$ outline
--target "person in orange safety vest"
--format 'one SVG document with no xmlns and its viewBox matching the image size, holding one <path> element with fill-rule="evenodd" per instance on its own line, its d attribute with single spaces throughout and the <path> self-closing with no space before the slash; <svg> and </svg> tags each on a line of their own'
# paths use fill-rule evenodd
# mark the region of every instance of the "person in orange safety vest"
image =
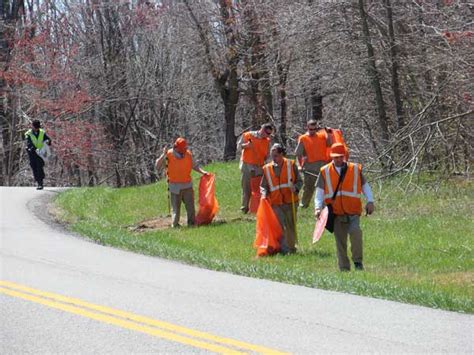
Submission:
<svg viewBox="0 0 474 355">
<path fill-rule="evenodd" d="M 264 123 L 258 131 L 250 131 L 243 133 L 237 145 L 242 149 L 240 164 L 242 193 L 241 208 L 242 213 L 248 213 L 249 209 L 249 204 L 251 196 L 251 178 L 259 176 L 262 176 L 263 172 L 262 168 L 269 156 L 270 145 L 271 141 L 271 136 L 274 131 L 272 123 Z"/>
<path fill-rule="evenodd" d="M 304 184 L 303 193 L 301 200 L 300 207 L 307 208 L 311 201 L 315 188 L 315 184 L 321 167 L 327 163 L 327 151 L 331 145 L 330 138 L 326 129 L 318 126 L 318 122 L 315 120 L 309 120 L 307 123 L 307 132 L 299 137 L 295 153 L 298 159 L 299 164 L 303 173 Z"/>
<path fill-rule="evenodd" d="M 262 197 L 268 199 L 278 219 L 283 230 L 283 235 L 280 241 L 280 249 L 283 254 L 296 252 L 297 233 L 296 232 L 296 212 L 298 205 L 298 195 L 303 183 L 296 164 L 294 160 L 285 158 L 286 152 L 284 148 L 279 144 L 274 144 L 271 149 L 272 162 L 266 164 L 263 168 L 263 176 L 261 184 L 261 191 Z"/>
<path fill-rule="evenodd" d="M 194 170 L 203 175 L 209 174 L 193 162 L 192 153 L 187 148 L 187 143 L 185 139 L 180 137 L 176 140 L 172 149 L 164 148 L 163 154 L 156 160 L 156 167 L 158 171 L 163 167 L 163 163 L 166 158 L 167 166 L 166 173 L 172 209 L 172 227 L 179 227 L 181 202 L 184 202 L 187 213 L 187 222 L 189 227 L 195 224 L 195 217 L 194 194 L 192 182 L 191 171 Z"/>
<path fill-rule="evenodd" d="M 339 269 L 342 271 L 350 271 L 350 263 L 347 253 L 347 243 L 348 235 L 350 235 L 352 258 L 356 270 L 363 270 L 363 254 L 362 231 L 360 227 L 360 216 L 362 213 L 362 206 L 361 195 L 364 194 L 368 201 L 365 208 L 367 215 L 373 214 L 375 208 L 372 193 L 370 186 L 366 181 L 362 173 L 362 165 L 350 162 L 345 162 L 346 149 L 344 144 L 340 143 L 336 143 L 331 146 L 330 155 L 333 161 L 319 169 L 320 173 L 316 183 L 315 208 L 315 217 L 318 218 L 324 205 L 332 205 L 334 216 L 334 232 L 336 243 Z M 336 188 L 337 192 L 334 201 L 333 198 Z M 341 177 L 341 184 L 338 183 Z"/>
</svg>

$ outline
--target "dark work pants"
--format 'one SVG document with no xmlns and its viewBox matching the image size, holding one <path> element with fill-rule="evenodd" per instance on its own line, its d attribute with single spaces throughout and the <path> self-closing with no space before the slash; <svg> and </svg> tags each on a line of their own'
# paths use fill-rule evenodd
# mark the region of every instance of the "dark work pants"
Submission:
<svg viewBox="0 0 474 355">
<path fill-rule="evenodd" d="M 45 164 L 44 163 L 43 159 L 36 154 L 36 152 L 28 152 L 30 164 L 31 168 L 32 168 L 33 174 L 35 180 L 39 185 L 43 185 L 43 181 L 45 177 L 44 169 L 43 169 Z"/>
</svg>

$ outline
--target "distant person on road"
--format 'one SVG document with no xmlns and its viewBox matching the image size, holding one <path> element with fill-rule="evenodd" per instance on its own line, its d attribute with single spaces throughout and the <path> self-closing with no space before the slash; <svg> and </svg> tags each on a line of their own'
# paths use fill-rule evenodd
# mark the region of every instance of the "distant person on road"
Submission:
<svg viewBox="0 0 474 355">
<path fill-rule="evenodd" d="M 303 171 L 304 187 L 300 207 L 307 208 L 311 201 L 315 188 L 315 184 L 321 167 L 326 164 L 328 160 L 327 151 L 331 144 L 329 136 L 325 128 L 319 127 L 317 120 L 309 120 L 307 123 L 307 132 L 299 137 L 295 154 L 299 163 L 302 173 Z"/>
<path fill-rule="evenodd" d="M 194 194 L 191 175 L 191 171 L 194 170 L 205 176 L 208 173 L 195 164 L 191 152 L 187 148 L 187 141 L 180 137 L 175 142 L 172 149 L 165 148 L 162 155 L 156 161 L 156 167 L 159 171 L 163 166 L 163 162 L 166 162 L 166 171 L 172 209 L 172 228 L 179 227 L 181 202 L 184 202 L 187 214 L 187 223 L 189 227 L 195 225 L 195 215 Z"/>
<path fill-rule="evenodd" d="M 277 216 L 283 231 L 283 235 L 280 241 L 280 249 L 283 254 L 292 253 L 296 252 L 297 233 L 296 230 L 296 213 L 298 205 L 298 195 L 303 183 L 296 164 L 294 160 L 285 159 L 286 152 L 282 145 L 278 144 L 274 144 L 271 149 L 271 155 L 272 161 L 263 167 L 263 176 L 261 184 L 261 193 L 263 198 L 268 198 L 273 210 Z"/>
<path fill-rule="evenodd" d="M 239 140 L 238 145 L 242 150 L 241 158 L 240 162 L 242 194 L 241 211 L 246 214 L 249 210 L 249 204 L 251 196 L 251 178 L 259 176 L 262 176 L 263 172 L 262 168 L 269 156 L 269 152 L 271 140 L 271 136 L 274 131 L 272 123 L 264 123 L 258 131 L 249 131 L 244 133 Z"/>
<path fill-rule="evenodd" d="M 336 143 L 331 146 L 330 155 L 332 162 L 322 167 L 316 184 L 315 207 L 315 217 L 319 218 L 323 205 L 327 205 L 331 204 L 334 212 L 334 232 L 337 248 L 338 264 L 340 271 L 350 271 L 351 266 L 347 253 L 347 243 L 348 235 L 350 235 L 352 258 L 356 270 L 363 270 L 363 252 L 362 231 L 360 227 L 360 216 L 362 213 L 362 208 L 361 193 L 365 195 L 368 201 L 365 209 L 367 215 L 373 214 L 375 207 L 372 192 L 362 173 L 362 165 L 355 163 L 345 162 L 346 149 L 343 143 Z M 332 200 L 335 190 L 338 190 L 334 200 Z"/>
<path fill-rule="evenodd" d="M 37 153 L 43 148 L 45 144 L 51 145 L 51 140 L 42 127 L 41 129 L 41 122 L 38 120 L 34 120 L 32 123 L 32 127 L 25 134 L 25 138 L 27 147 L 26 148 L 29 158 L 30 165 L 33 172 L 34 178 L 37 184 L 37 190 L 43 190 L 43 182 L 45 177 L 44 168 L 45 163 L 43 159 Z"/>
</svg>

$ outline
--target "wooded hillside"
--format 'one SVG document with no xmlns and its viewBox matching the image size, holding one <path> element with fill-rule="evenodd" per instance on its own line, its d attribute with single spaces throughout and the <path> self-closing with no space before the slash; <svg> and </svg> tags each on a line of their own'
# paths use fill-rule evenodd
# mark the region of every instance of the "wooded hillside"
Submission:
<svg viewBox="0 0 474 355">
<path fill-rule="evenodd" d="M 127 0 L 0 0 L 0 55 L 1 185 L 26 184 L 30 178 L 22 136 L 32 119 L 40 119 L 53 141 L 56 157 L 48 169 L 49 181 L 56 185 L 89 185 L 106 184 L 122 186 L 153 182 L 157 178 L 153 163 L 162 148 L 181 134 L 187 137 L 195 155 L 202 161 L 232 160 L 238 157 L 236 142 L 243 131 L 271 120 L 277 128 L 276 139 L 292 149 L 308 118 L 317 119 L 322 126 L 342 127 L 353 159 L 364 162 L 380 177 L 402 172 L 434 171 L 445 175 L 468 174 L 473 150 L 474 84 L 473 76 L 474 4 L 463 0 L 293 0 L 165 0 L 161 1 Z"/>
</svg>

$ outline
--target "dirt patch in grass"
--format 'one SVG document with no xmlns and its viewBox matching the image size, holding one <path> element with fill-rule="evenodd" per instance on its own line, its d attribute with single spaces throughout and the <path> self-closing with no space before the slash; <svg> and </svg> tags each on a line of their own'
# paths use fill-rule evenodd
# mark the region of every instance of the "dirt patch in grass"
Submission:
<svg viewBox="0 0 474 355">
<path fill-rule="evenodd" d="M 161 216 L 159 217 L 145 220 L 138 223 L 137 225 L 131 226 L 128 229 L 133 232 L 144 232 L 164 230 L 171 228 L 171 216 Z M 242 216 L 240 217 L 224 219 L 226 218 L 216 218 L 212 221 L 211 225 L 217 225 L 235 222 L 242 221 L 252 221 L 255 219 L 251 216 Z M 187 221 L 186 217 L 180 217 L 180 226 L 187 227 Z"/>
<path fill-rule="evenodd" d="M 143 232 L 155 230 L 162 230 L 166 229 L 171 228 L 171 217 L 167 216 L 168 217 L 160 217 L 143 221 L 134 226 L 129 227 L 129 230 L 135 232 Z M 186 222 L 183 218 L 181 221 L 180 219 L 180 224 L 186 223 Z"/>
<path fill-rule="evenodd" d="M 435 280 L 439 283 L 445 285 L 450 285 L 454 284 L 466 287 L 472 291 L 474 291 L 474 272 L 468 271 L 461 272 L 456 272 L 440 274 L 435 276 Z"/>
</svg>

